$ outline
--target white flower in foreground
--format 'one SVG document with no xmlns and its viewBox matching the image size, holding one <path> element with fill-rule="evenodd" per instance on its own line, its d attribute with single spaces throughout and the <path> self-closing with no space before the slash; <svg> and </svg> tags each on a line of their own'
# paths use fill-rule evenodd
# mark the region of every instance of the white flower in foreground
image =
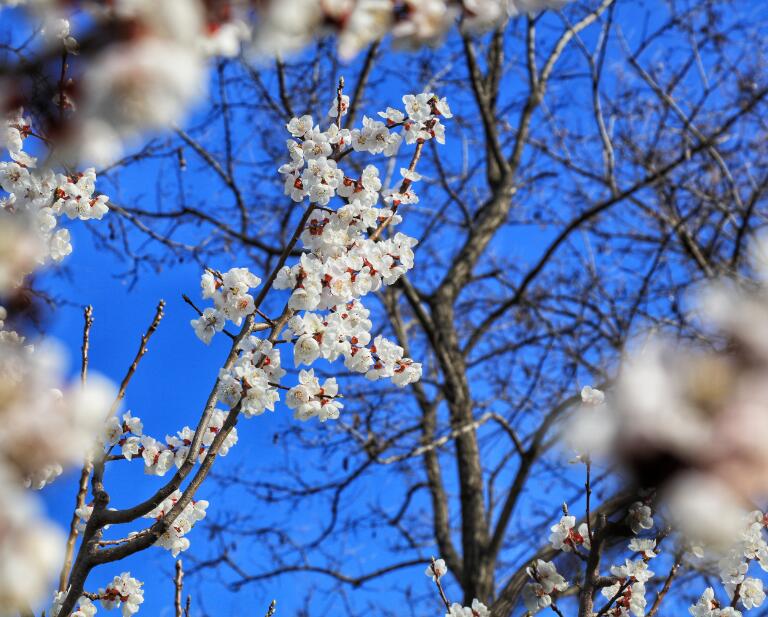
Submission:
<svg viewBox="0 0 768 617">
<path fill-rule="evenodd" d="M 63 473 L 63 467 L 57 463 L 47 465 L 35 471 L 25 479 L 24 485 L 35 490 L 40 490 L 51 483 Z"/>
<path fill-rule="evenodd" d="M 719 551 L 727 550 L 738 538 L 743 529 L 743 522 L 746 511 L 741 507 L 739 498 L 722 481 L 705 474 L 687 473 L 679 476 L 664 488 L 662 498 L 668 508 L 672 524 L 684 533 L 691 542 Z"/>
<path fill-rule="evenodd" d="M 123 141 L 137 138 L 146 130 L 164 128 L 170 126 L 184 116 L 187 110 L 205 91 L 207 71 L 204 56 L 190 44 L 180 44 L 168 39 L 150 36 L 134 41 L 112 45 L 90 64 L 84 75 L 82 93 L 77 103 L 82 121 L 80 135 L 79 153 L 83 159 L 102 164 L 109 163 L 119 155 Z"/>
<path fill-rule="evenodd" d="M 35 605 L 49 593 L 49 584 L 58 573 L 64 554 L 63 550 L 65 539 L 59 530 L 39 515 L 36 505 L 29 494 L 13 485 L 9 478 L 1 478 L 0 483 L 0 608 L 1 614 L 17 614 L 29 605 Z"/>
<path fill-rule="evenodd" d="M 0 293 L 5 294 L 21 284 L 24 277 L 33 271 L 40 261 L 44 259 L 46 251 L 43 235 L 36 231 L 30 220 L 25 220 L 25 217 L 9 214 L 0 206 Z"/>
<path fill-rule="evenodd" d="M 117 393 L 113 385 L 97 375 L 92 375 L 85 387 L 78 384 L 62 391 L 58 389 L 63 383 L 64 365 L 61 354 L 50 345 L 34 350 L 8 337 L 0 338 L 0 411 L 3 415 L 5 429 L 0 434 L 0 453 L 24 475 L 35 473 L 49 465 L 57 464 L 63 466 L 82 462 L 83 454 L 89 451 L 97 441 L 103 429 L 103 422 Z"/>
</svg>

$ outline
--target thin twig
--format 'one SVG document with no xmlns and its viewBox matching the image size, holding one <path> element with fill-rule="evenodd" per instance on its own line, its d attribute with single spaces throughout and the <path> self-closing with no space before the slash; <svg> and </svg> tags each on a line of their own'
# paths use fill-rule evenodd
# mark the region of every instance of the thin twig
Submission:
<svg viewBox="0 0 768 617">
<path fill-rule="evenodd" d="M 664 598 L 667 594 L 675 577 L 680 569 L 681 565 L 676 559 L 668 574 L 663 586 L 661 590 L 657 594 L 653 604 L 646 617 L 653 617 L 658 611 Z"/>
<path fill-rule="evenodd" d="M 591 461 L 589 457 L 585 458 L 586 474 L 585 484 L 586 506 L 586 520 L 588 535 L 591 544 L 593 536 L 590 519 L 590 502 L 592 490 L 591 485 Z"/>
<path fill-rule="evenodd" d="M 160 300 L 157 305 L 155 314 L 151 323 L 146 333 L 142 336 L 140 345 L 135 357 L 126 374 L 122 382 L 117 396 L 110 410 L 110 416 L 114 414 L 123 398 L 130 381 L 136 371 L 140 361 L 147 351 L 147 345 L 151 337 L 157 329 L 160 322 L 164 315 L 165 300 Z"/>
<path fill-rule="evenodd" d="M 90 332 L 93 322 L 93 305 L 87 305 L 84 310 L 84 321 L 83 338 L 81 350 L 81 383 L 84 385 L 87 378 L 87 374 L 89 359 Z"/>
<path fill-rule="evenodd" d="M 176 561 L 175 568 L 176 573 L 174 578 L 175 594 L 174 604 L 175 606 L 175 617 L 182 617 L 182 602 L 183 580 L 184 573 L 181 559 Z"/>
<path fill-rule="evenodd" d="M 88 485 L 88 481 L 92 468 L 91 460 L 85 460 L 81 472 L 76 495 L 75 508 L 71 518 L 69 531 L 65 548 L 65 556 L 59 578 L 59 591 L 64 591 L 67 585 L 67 581 L 73 558 L 76 539 L 79 533 L 78 529 L 79 517 L 76 511 L 84 506 Z M 86 385 L 89 358 L 90 333 L 93 323 L 93 305 L 87 305 L 84 310 L 84 322 L 81 352 L 81 385 Z"/>
</svg>

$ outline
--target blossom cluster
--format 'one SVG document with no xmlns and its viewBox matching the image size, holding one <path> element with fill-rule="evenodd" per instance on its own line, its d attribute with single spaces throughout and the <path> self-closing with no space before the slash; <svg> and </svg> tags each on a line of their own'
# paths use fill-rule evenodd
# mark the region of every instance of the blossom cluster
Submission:
<svg viewBox="0 0 768 617">
<path fill-rule="evenodd" d="M 168 527 L 155 544 L 169 550 L 174 557 L 189 548 L 190 542 L 185 536 L 191 530 L 195 523 L 205 518 L 207 508 L 209 504 L 206 500 L 193 500 L 187 505 Z M 156 508 L 143 517 L 160 521 L 171 510 L 182 496 L 181 491 L 177 490 Z"/>
<path fill-rule="evenodd" d="M 282 368 L 279 350 L 275 349 L 269 341 L 250 336 L 239 343 L 238 348 L 240 354 L 231 370 L 222 369 L 219 374 L 218 389 L 219 400 L 232 407 L 240 404 L 241 413 L 247 418 L 262 414 L 266 410 L 274 411 L 274 405 L 279 399 L 277 388 L 280 380 L 287 372 Z"/>
<path fill-rule="evenodd" d="M 527 610 L 533 613 L 552 604 L 554 594 L 563 592 L 568 589 L 568 584 L 564 577 L 558 573 L 555 565 L 551 562 L 538 559 L 527 568 L 526 572 L 532 581 L 523 588 L 523 599 Z"/>
<path fill-rule="evenodd" d="M 748 576 L 751 563 L 757 564 L 761 570 L 768 571 L 768 543 L 766 543 L 766 527 L 768 519 L 762 511 L 753 511 L 743 518 L 740 530 L 735 541 L 717 560 L 717 571 L 731 605 L 736 606 L 738 601 L 744 609 L 749 610 L 761 606 L 766 596 L 761 578 Z M 697 604 L 690 608 L 690 613 L 696 617 L 721 617 L 739 615 L 740 613 L 730 608 L 721 608 L 714 598 L 714 590 L 707 588 Z"/>
<path fill-rule="evenodd" d="M 372 340 L 370 313 L 360 298 L 396 281 L 413 266 L 416 240 L 398 232 L 384 239 L 381 233 L 402 221 L 397 209 L 403 204 L 418 202 L 412 187 L 421 177 L 415 170 L 418 155 L 402 173 L 400 187 L 385 192 L 377 168 L 368 164 L 359 175 L 348 174 L 336 164 L 342 153 L 361 152 L 394 156 L 402 143 L 422 145 L 430 139 L 444 142 L 444 128 L 440 121 L 452 115 L 447 102 L 431 93 L 403 96 L 405 112 L 390 108 L 380 114 L 387 122 L 374 121 L 365 116 L 362 129 L 342 129 L 340 119 L 348 112 L 349 100 L 340 92 L 327 115 L 335 119 L 324 132 L 309 115 L 291 119 L 286 128 L 293 137 L 286 142 L 290 161 L 278 169 L 285 177 L 285 192 L 296 201 L 310 200 L 308 219 L 299 236 L 305 250 L 296 264 L 279 269 L 273 283 L 274 290 L 290 289 L 288 330 L 292 336 L 294 365 L 311 365 L 320 358 L 332 362 L 342 357 L 347 368 L 372 380 L 387 378 L 402 387 L 421 378 L 421 365 L 404 356 L 404 349 L 379 334 Z M 249 417 L 271 410 L 279 399 L 280 380 L 285 374 L 278 349 L 268 341 L 249 334 L 238 343 L 238 356 L 232 367 L 220 371 L 217 389 L 219 400 Z M 260 284 L 261 280 L 242 267 L 223 273 L 208 269 L 201 277 L 202 296 L 215 302 L 191 323 L 198 337 L 206 343 L 230 321 L 237 325 L 257 310 L 249 290 Z M 312 369 L 299 371 L 299 383 L 288 390 L 286 401 L 300 421 L 315 417 L 322 421 L 337 418 L 342 407 L 335 378 L 329 378 L 322 383 Z M 341 200 L 338 209 L 329 208 L 332 199 Z M 378 206 L 383 191 L 385 207 Z"/>
<path fill-rule="evenodd" d="M 335 378 L 326 379 L 321 386 L 319 380 L 314 374 L 314 369 L 302 370 L 299 374 L 299 384 L 289 390 L 286 397 L 286 404 L 294 410 L 294 414 L 297 419 L 306 420 L 312 417 L 316 417 L 322 422 L 339 417 L 340 410 L 343 406 L 336 398 L 338 394 L 338 386 Z"/>
<path fill-rule="evenodd" d="M 188 426 L 183 427 L 175 436 L 166 435 L 164 444 L 151 436 L 143 434 L 143 424 L 140 418 L 133 417 L 130 411 L 123 414 L 121 418 L 111 417 L 105 425 L 103 439 L 106 448 L 110 451 L 115 447 L 119 447 L 123 457 L 129 461 L 138 456 L 143 460 L 145 474 L 163 476 L 174 466 L 179 469 L 187 458 L 195 431 Z M 204 459 L 213 440 L 223 426 L 225 415 L 221 410 L 214 410 L 203 430 L 201 444 L 197 457 L 200 462 Z M 237 430 L 233 428 L 221 444 L 218 455 L 226 456 L 230 448 L 238 442 Z"/>
<path fill-rule="evenodd" d="M 71 617 L 92 617 L 96 614 L 97 610 L 93 600 L 99 600 L 103 609 L 110 610 L 119 608 L 123 617 L 129 617 L 137 612 L 144 599 L 143 583 L 130 576 L 130 572 L 123 572 L 119 576 L 115 576 L 111 582 L 96 593 L 90 593 L 79 598 L 76 609 L 71 613 Z M 49 613 L 53 617 L 58 616 L 67 594 L 66 592 L 56 592 L 53 604 Z"/>
<path fill-rule="evenodd" d="M 252 288 L 256 287 L 262 282 L 259 278 L 251 273 L 245 268 L 233 268 L 225 273 L 209 270 L 202 275 L 201 284 L 203 298 L 214 300 L 214 307 L 207 307 L 198 319 L 192 320 L 191 324 L 199 338 L 208 345 L 212 339 L 214 334 L 223 330 L 228 319 L 239 326 L 242 322 L 243 318 L 254 312 L 254 298 L 247 292 Z"/>
<path fill-rule="evenodd" d="M 38 167 L 38 160 L 23 151 L 24 141 L 32 132 L 31 120 L 23 115 L 23 109 L 17 109 L 5 115 L 0 124 L 0 146 L 7 150 L 10 160 L 0 162 L 0 187 L 8 194 L 0 199 L 0 215 L 3 229 L 0 233 L 0 294 L 20 285 L 24 276 L 48 262 L 59 262 L 72 252 L 69 229 L 57 227 L 61 216 L 84 221 L 93 219 L 100 220 L 108 210 L 108 199 L 104 194 L 95 195 L 96 172 L 92 167 L 76 174 L 55 173 L 48 164 Z"/>
<path fill-rule="evenodd" d="M 104 588 L 99 589 L 98 594 L 101 604 L 104 608 L 108 610 L 116 608 L 120 608 L 123 617 L 129 617 L 139 611 L 139 605 L 144 601 L 142 588 L 143 583 L 134 578 L 133 579 L 127 571 L 114 577 L 113 581 Z"/>
<path fill-rule="evenodd" d="M 696 567 L 704 571 L 717 570 L 728 600 L 728 604 L 721 604 L 716 598 L 714 588 L 708 587 L 689 611 L 693 617 L 742 617 L 736 606 L 748 610 L 760 607 L 766 598 L 762 579 L 749 575 L 751 564 L 755 564 L 764 571 L 768 571 L 768 545 L 766 541 L 767 515 L 760 511 L 753 511 L 742 519 L 739 532 L 733 543 L 724 551 L 708 547 L 708 552 L 683 540 L 678 546 L 697 563 Z M 639 535 L 655 527 L 652 508 L 647 502 L 637 501 L 628 506 L 625 522 L 634 534 L 626 545 L 631 557 L 624 559 L 623 563 L 609 566 L 609 575 L 599 590 L 608 602 L 602 612 L 610 617 L 644 617 L 647 608 L 646 584 L 655 576 L 648 563 L 660 554 L 656 538 L 666 536 L 667 530 L 655 537 L 644 537 Z M 531 614 L 551 605 L 557 594 L 568 590 L 568 582 L 558 572 L 553 562 L 546 562 L 539 559 L 527 569 L 527 573 L 532 580 L 523 590 L 523 598 L 527 609 Z M 589 530 L 585 523 L 577 526 L 575 517 L 566 514 L 551 528 L 550 543 L 553 549 L 566 552 L 591 551 Z M 688 562 L 679 556 L 674 559 Z M 582 553 L 581 557 L 586 560 L 588 556 Z"/>
<path fill-rule="evenodd" d="M 352 371 L 365 374 L 368 379 L 375 380 L 384 377 L 391 378 L 396 385 L 403 386 L 418 380 L 421 373 L 421 365 L 405 358 L 403 348 L 393 343 L 379 334 L 371 343 L 369 312 L 358 299 L 343 305 L 332 307 L 327 315 L 321 316 L 315 313 L 306 313 L 302 316 L 295 316 L 289 323 L 289 328 L 296 338 L 294 345 L 294 363 L 298 366 L 302 364 L 310 365 L 320 357 L 332 362 L 343 356 L 345 366 Z"/>
<path fill-rule="evenodd" d="M 657 556 L 655 538 L 632 537 L 628 545 L 629 551 L 640 558 L 634 559 L 625 559 L 623 565 L 614 565 L 609 568 L 613 583 L 601 587 L 601 593 L 609 601 L 605 613 L 611 617 L 644 617 L 647 602 L 645 584 L 655 575 L 648 567 L 648 562 Z M 539 559 L 526 570 L 532 581 L 523 588 L 523 598 L 527 609 L 531 614 L 551 605 L 556 595 L 569 589 L 565 578 L 557 572 L 555 564 Z M 550 543 L 554 549 L 565 552 L 591 551 L 590 531 L 585 522 L 576 527 L 576 518 L 566 514 L 551 528 Z M 626 522 L 635 535 L 654 526 L 651 508 L 642 502 L 635 502 L 628 508 Z M 594 395 L 594 391 L 587 390 L 584 397 L 589 398 Z M 588 558 L 582 553 L 583 558 Z"/>
</svg>

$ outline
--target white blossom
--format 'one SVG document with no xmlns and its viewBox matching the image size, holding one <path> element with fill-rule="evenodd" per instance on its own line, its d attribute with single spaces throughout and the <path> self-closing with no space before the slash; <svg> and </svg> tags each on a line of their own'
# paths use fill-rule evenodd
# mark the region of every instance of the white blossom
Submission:
<svg viewBox="0 0 768 617">
<path fill-rule="evenodd" d="M 634 533 L 637 534 L 644 530 L 651 529 L 654 525 L 651 508 L 641 502 L 635 502 L 630 506 L 627 518 L 631 528 Z"/>
<path fill-rule="evenodd" d="M 102 606 L 108 610 L 116 608 L 121 608 L 122 617 L 129 617 L 137 612 L 144 599 L 142 587 L 143 583 L 134 578 L 133 579 L 127 571 L 119 575 L 114 577 L 113 581 L 104 588 L 100 588 L 98 592 Z"/>
<path fill-rule="evenodd" d="M 586 523 L 582 523 L 578 528 L 575 527 L 576 519 L 574 516 L 564 515 L 557 524 L 551 527 L 551 532 L 549 540 L 553 548 L 568 552 L 573 551 L 575 547 L 583 545 L 588 551 L 591 545 L 588 530 Z"/>
<path fill-rule="evenodd" d="M 431 578 L 435 582 L 447 573 L 447 567 L 445 561 L 442 559 L 435 559 L 433 563 L 430 563 L 427 567 L 425 571 L 425 575 Z"/>
</svg>

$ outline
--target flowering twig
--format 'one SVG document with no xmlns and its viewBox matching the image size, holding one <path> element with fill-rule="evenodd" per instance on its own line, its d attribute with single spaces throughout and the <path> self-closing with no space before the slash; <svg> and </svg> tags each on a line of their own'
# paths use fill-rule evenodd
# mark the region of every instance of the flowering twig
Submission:
<svg viewBox="0 0 768 617">
<path fill-rule="evenodd" d="M 182 293 L 182 297 L 184 301 L 192 307 L 199 316 L 203 316 L 203 311 L 199 309 L 197 305 L 191 300 L 187 294 Z M 235 340 L 236 335 L 226 329 L 223 329 L 222 332 L 231 339 Z"/>
<path fill-rule="evenodd" d="M 450 610 L 450 604 L 443 589 L 441 582 L 441 576 L 436 565 L 436 561 L 433 556 L 431 559 L 431 569 L 433 573 L 433 577 L 441 598 L 447 610 Z"/>
<path fill-rule="evenodd" d="M 271 617 L 275 614 L 276 610 L 276 600 L 273 599 L 270 604 L 268 608 L 268 610 L 266 614 L 266 617 Z"/>
</svg>

